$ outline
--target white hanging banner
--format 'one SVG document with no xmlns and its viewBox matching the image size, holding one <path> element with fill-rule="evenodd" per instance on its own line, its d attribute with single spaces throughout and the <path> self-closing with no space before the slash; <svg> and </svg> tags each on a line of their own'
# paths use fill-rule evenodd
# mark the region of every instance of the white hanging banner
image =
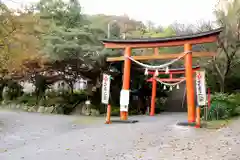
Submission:
<svg viewBox="0 0 240 160">
<path fill-rule="evenodd" d="M 120 111 L 128 111 L 129 100 L 130 92 L 131 91 L 122 89 L 120 93 Z"/>
<path fill-rule="evenodd" d="M 123 111 L 128 112 L 128 105 L 120 105 L 120 111 Z"/>
<path fill-rule="evenodd" d="M 102 103 L 104 104 L 108 104 L 109 100 L 110 90 L 110 84 L 111 76 L 106 74 L 103 74 L 102 87 Z"/>
<path fill-rule="evenodd" d="M 206 105 L 206 90 L 205 75 L 205 71 L 196 71 L 196 86 L 197 102 L 198 106 L 202 106 Z"/>
</svg>

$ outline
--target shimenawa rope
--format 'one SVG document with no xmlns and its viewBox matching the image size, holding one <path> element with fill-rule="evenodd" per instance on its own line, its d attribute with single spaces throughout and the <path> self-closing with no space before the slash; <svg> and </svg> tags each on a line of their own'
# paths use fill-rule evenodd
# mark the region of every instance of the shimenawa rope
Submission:
<svg viewBox="0 0 240 160">
<path fill-rule="evenodd" d="M 187 54 L 193 52 L 191 51 L 185 51 L 184 53 L 183 51 L 183 55 L 182 53 L 178 58 L 171 60 L 171 61 L 164 64 L 158 66 L 154 66 L 142 63 L 129 56 L 126 56 L 126 58 L 128 58 L 132 61 L 141 66 L 148 69 L 156 69 L 165 68 L 181 59 L 182 58 Z"/>
</svg>

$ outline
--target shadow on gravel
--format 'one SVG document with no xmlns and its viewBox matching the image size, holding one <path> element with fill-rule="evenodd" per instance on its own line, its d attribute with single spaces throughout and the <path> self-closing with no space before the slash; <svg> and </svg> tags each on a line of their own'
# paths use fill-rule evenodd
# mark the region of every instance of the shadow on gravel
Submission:
<svg viewBox="0 0 240 160">
<path fill-rule="evenodd" d="M 72 121 L 73 124 L 80 125 L 86 125 L 101 124 L 105 124 L 105 117 L 93 117 L 84 116 L 77 118 Z M 127 124 L 131 123 L 130 124 L 139 122 L 139 120 L 132 120 L 130 119 L 125 121 L 123 120 L 119 120 L 119 118 L 117 117 L 113 117 L 111 120 L 111 124 Z"/>
<path fill-rule="evenodd" d="M 131 123 L 136 123 L 140 121 L 136 120 L 125 120 L 127 121 L 119 120 L 112 120 L 111 123 L 112 123 L 116 124 L 114 123 L 118 124 L 122 124 Z"/>
</svg>

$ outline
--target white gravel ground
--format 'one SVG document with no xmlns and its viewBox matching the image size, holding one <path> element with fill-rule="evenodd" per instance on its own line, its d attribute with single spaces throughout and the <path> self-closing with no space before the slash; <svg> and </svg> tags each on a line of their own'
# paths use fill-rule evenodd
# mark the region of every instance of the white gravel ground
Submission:
<svg viewBox="0 0 240 160">
<path fill-rule="evenodd" d="M 186 118 L 186 114 L 180 113 L 167 113 L 152 117 L 144 116 L 130 117 L 141 122 L 134 124 L 116 124 L 104 125 L 104 118 L 96 118 L 90 121 L 89 117 L 82 117 L 51 115 L 43 115 L 35 113 L 31 113 L 0 111 L 0 160 L 136 160 L 183 160 L 187 159 L 192 160 L 240 160 L 240 119 L 235 121 L 227 128 L 216 130 L 199 129 L 176 126 L 177 121 L 184 121 Z"/>
</svg>

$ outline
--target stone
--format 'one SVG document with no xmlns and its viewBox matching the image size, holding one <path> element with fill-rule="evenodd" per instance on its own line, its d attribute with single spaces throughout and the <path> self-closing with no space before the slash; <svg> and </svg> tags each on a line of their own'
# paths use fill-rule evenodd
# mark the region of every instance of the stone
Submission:
<svg viewBox="0 0 240 160">
<path fill-rule="evenodd" d="M 100 112 L 99 111 L 95 109 L 91 109 L 91 116 L 99 116 L 100 114 Z"/>
<path fill-rule="evenodd" d="M 44 109 L 44 113 L 48 113 L 48 107 L 45 107 Z"/>
<path fill-rule="evenodd" d="M 10 104 L 8 104 L 8 109 L 12 109 L 12 105 Z"/>
<path fill-rule="evenodd" d="M 91 113 L 91 105 L 83 105 L 81 112 L 83 115 L 89 116 Z"/>
<path fill-rule="evenodd" d="M 9 88 L 8 87 L 4 87 L 2 92 L 2 96 L 3 100 L 8 100 L 8 96 Z"/>
<path fill-rule="evenodd" d="M 16 109 L 16 104 L 10 104 L 10 108 L 12 109 Z"/>
<path fill-rule="evenodd" d="M 53 112 L 53 113 L 58 114 L 63 114 L 63 107 L 62 109 L 61 105 L 57 105 L 56 107 L 55 105 L 55 108 Z"/>
<path fill-rule="evenodd" d="M 33 112 L 33 107 L 32 107 L 28 109 L 28 112 Z"/>
<path fill-rule="evenodd" d="M 76 107 L 72 113 L 72 115 L 81 115 L 82 113 L 82 107 L 78 105 L 77 107 L 76 105 Z"/>
<path fill-rule="evenodd" d="M 36 112 L 37 112 L 39 107 L 34 105 L 33 107 L 35 111 Z"/>
<path fill-rule="evenodd" d="M 28 106 L 24 106 L 23 109 L 24 111 L 28 111 L 29 107 L 28 109 Z"/>
<path fill-rule="evenodd" d="M 49 107 L 49 113 L 52 113 L 54 111 L 55 107 L 54 106 L 50 106 L 52 107 Z"/>
<path fill-rule="evenodd" d="M 4 105 L 6 109 L 9 109 L 10 106 L 4 102 Z"/>
<path fill-rule="evenodd" d="M 50 106 L 52 107 L 46 107 L 45 109 L 45 113 L 49 113 L 49 114 L 53 112 L 54 108 L 54 106 Z"/>
<path fill-rule="evenodd" d="M 45 107 L 41 106 L 40 106 L 37 111 L 39 113 L 44 113 L 45 109 Z"/>
<path fill-rule="evenodd" d="M 21 105 L 17 104 L 16 104 L 15 108 L 18 109 L 22 108 L 21 107 Z"/>
<path fill-rule="evenodd" d="M 32 106 L 31 108 L 31 112 L 37 112 L 38 108 L 37 106 Z"/>
</svg>

